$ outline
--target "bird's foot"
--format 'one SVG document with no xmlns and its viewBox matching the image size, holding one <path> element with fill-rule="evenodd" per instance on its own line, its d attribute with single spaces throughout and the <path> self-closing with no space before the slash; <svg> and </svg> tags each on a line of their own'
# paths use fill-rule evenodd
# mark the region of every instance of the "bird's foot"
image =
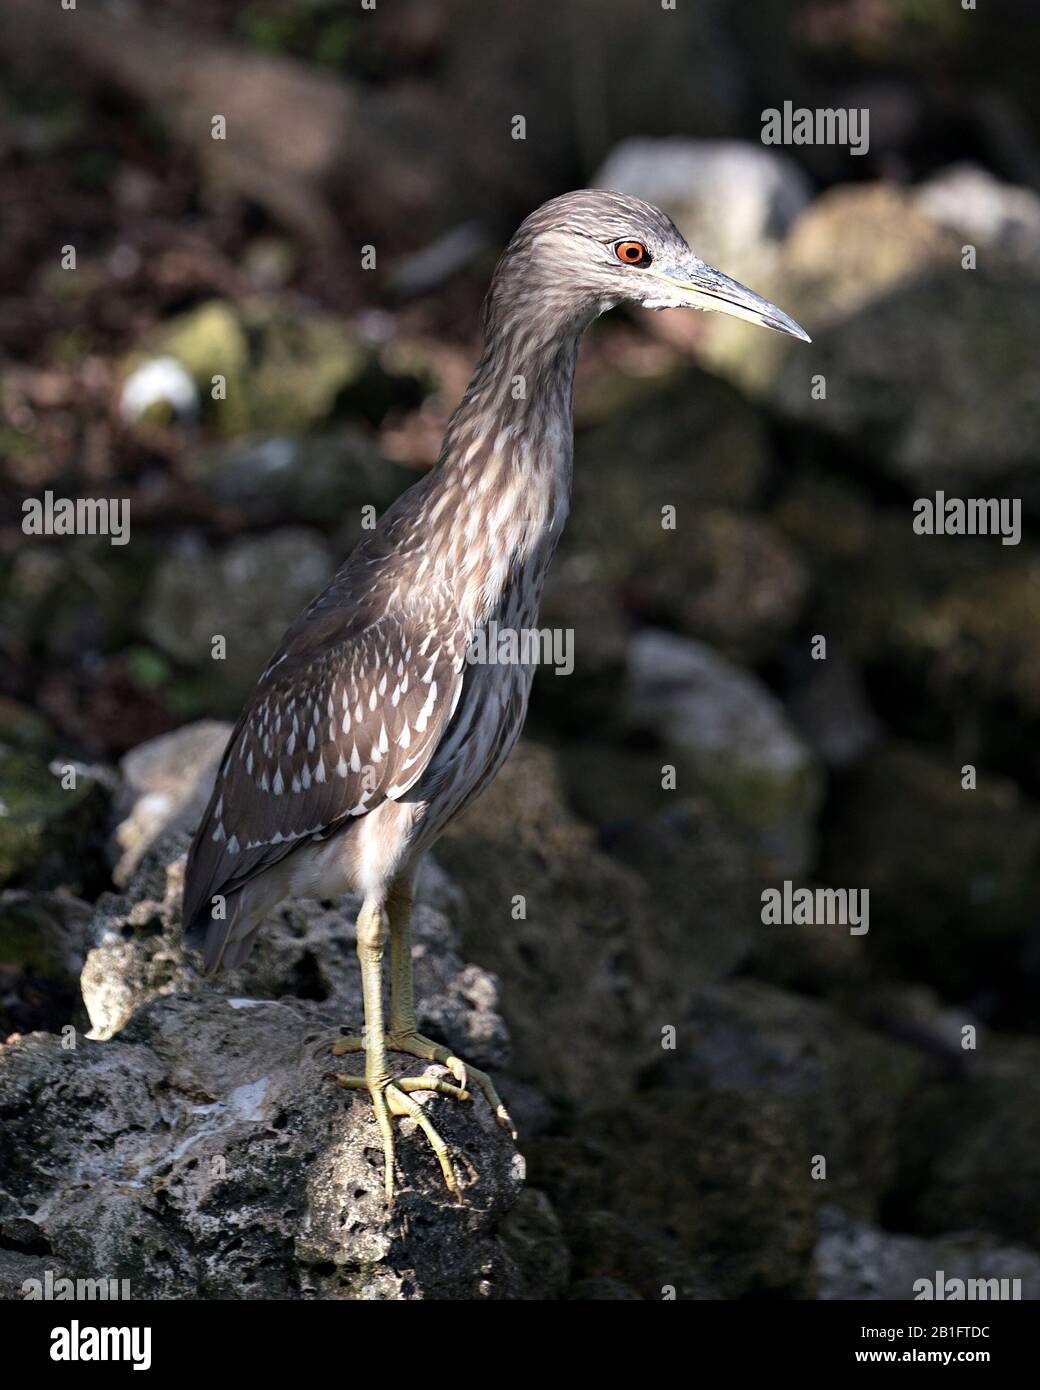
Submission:
<svg viewBox="0 0 1040 1390">
<path fill-rule="evenodd" d="M 348 1074 L 336 1074 L 335 1081 L 344 1088 L 353 1090 L 366 1089 L 370 1092 L 377 1122 L 383 1140 L 385 1173 L 385 1193 L 388 1204 L 393 1202 L 395 1150 L 392 1116 L 406 1116 L 414 1120 L 424 1133 L 438 1159 L 446 1185 L 457 1200 L 462 1201 L 455 1174 L 445 1142 L 418 1104 L 410 1096 L 411 1091 L 431 1091 L 460 1100 L 470 1100 L 469 1092 L 439 1078 L 426 1076 L 375 1080 Z"/>
<path fill-rule="evenodd" d="M 466 1064 L 445 1046 L 437 1043 L 410 1029 L 387 1034 L 385 1045 L 387 1050 L 410 1055 L 421 1060 L 440 1063 L 450 1071 L 462 1089 L 463 1094 L 455 1098 L 468 1098 L 467 1086 L 472 1083 L 481 1091 L 500 1125 L 516 1140 L 518 1136 L 513 1122 L 489 1076 L 482 1070 Z M 332 1055 L 339 1056 L 366 1050 L 363 1037 L 355 1035 L 338 1039 L 331 1047 Z"/>
</svg>

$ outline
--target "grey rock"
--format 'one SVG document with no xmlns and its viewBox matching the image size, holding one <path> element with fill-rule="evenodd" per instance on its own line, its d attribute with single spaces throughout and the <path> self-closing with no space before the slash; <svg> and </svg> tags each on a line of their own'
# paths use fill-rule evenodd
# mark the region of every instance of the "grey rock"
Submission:
<svg viewBox="0 0 1040 1390">
<path fill-rule="evenodd" d="M 1037 1249 L 1040 1245 L 1040 1187 L 1037 1154 L 1040 1150 L 1040 1045 L 1036 1038 L 992 1035 L 982 1037 L 958 1074 L 938 1078 L 919 1095 L 904 1127 L 902 1205 L 917 1230 L 939 1234 L 952 1230 L 972 1230 Z"/>
<path fill-rule="evenodd" d="M 1040 558 L 1028 541 L 1005 548 L 997 538 L 965 536 L 935 538 L 912 533 L 910 503 L 878 507 L 851 481 L 804 470 L 775 510 L 772 518 L 808 560 L 814 576 L 813 622 L 819 633 L 839 634 L 843 652 L 864 669 L 894 672 L 904 687 L 930 690 L 927 735 L 933 739 L 939 728 L 959 729 L 968 717 L 1000 740 L 1006 732 L 1008 708 L 1030 723 L 1040 711 L 1040 674 L 1033 637 Z M 1031 483 L 1022 477 L 1023 512 L 1029 514 Z"/>
<path fill-rule="evenodd" d="M 807 570 L 789 541 L 766 520 L 723 509 L 703 511 L 686 530 L 680 561 L 670 581 L 658 586 L 656 611 L 673 613 L 681 630 L 704 641 L 739 663 L 759 662 L 778 651 L 800 616 L 808 585 Z"/>
<path fill-rule="evenodd" d="M 111 795 L 109 768 L 86 766 L 63 749 L 49 756 L 43 751 L 0 741 L 0 887 L 60 888 L 85 895 L 104 877 L 99 865 L 100 831 Z"/>
<path fill-rule="evenodd" d="M 187 538 L 161 561 L 144 606 L 143 627 L 148 636 L 165 652 L 193 669 L 205 669 L 219 696 L 231 707 L 246 696 L 292 620 L 331 577 L 335 567 L 330 553 L 319 533 L 289 526 L 261 536 L 240 536 L 222 551 L 215 552 Z M 212 660 L 212 641 L 219 634 L 227 639 L 227 655 L 225 660 Z"/>
<path fill-rule="evenodd" d="M 345 1093 L 327 1078 L 331 1060 L 318 1047 L 336 1018 L 313 1001 L 237 1001 L 210 994 L 158 998 L 139 1011 L 117 1039 L 64 1049 L 58 1039 L 37 1035 L 19 1040 L 0 1052 L 0 1164 L 5 1176 L 0 1202 L 0 1236 L 7 1244 L 46 1243 L 56 1264 L 74 1276 L 127 1278 L 134 1298 L 456 1299 L 554 1296 L 567 1266 L 550 1214 L 537 1202 L 502 1232 L 522 1193 L 522 1169 L 511 1143 L 482 1102 L 462 1105 L 417 1092 L 450 1146 L 464 1199 L 461 1206 L 450 1199 L 433 1153 L 408 1122 L 398 1122 L 398 1191 L 392 1208 L 383 1201 L 381 1148 L 365 1092 Z M 354 1057 L 339 1060 L 340 1070 L 358 1070 Z"/>
<path fill-rule="evenodd" d="M 675 1051 L 664 1052 L 656 1070 L 662 1084 L 683 1092 L 704 1089 L 713 1094 L 738 1095 L 748 1103 L 756 1097 L 777 1107 L 792 1137 L 792 1159 L 813 1199 L 838 1201 L 861 1216 L 873 1217 L 899 1177 L 902 1148 L 901 1113 L 919 1086 L 925 1069 L 922 1058 L 912 1049 L 853 1024 L 833 1007 L 756 981 L 737 980 L 692 991 L 686 1008 L 677 1021 Z M 835 927 L 762 928 L 763 932 L 834 932 Z M 817 1154 L 826 1160 L 826 1178 L 813 1180 L 810 1170 Z"/>
<path fill-rule="evenodd" d="M 634 559 L 675 562 L 676 540 L 690 519 L 711 507 L 742 508 L 754 503 L 762 494 L 770 476 L 770 446 L 762 414 L 729 384 L 702 372 L 690 370 L 675 383 L 628 403 L 628 408 L 618 411 L 616 400 L 602 422 L 578 434 L 575 442 L 574 505 L 562 543 L 562 554 L 578 549 L 588 552 L 590 566 L 597 558 L 609 577 L 628 576 Z M 661 508 L 668 504 L 676 509 L 678 531 L 663 530 Z"/>
<path fill-rule="evenodd" d="M 669 1285 L 680 1300 L 758 1296 L 812 1297 L 812 1254 L 816 1238 L 810 1183 L 788 1112 L 768 1095 L 647 1090 L 584 1117 L 580 1137 L 546 1137 L 528 1145 L 530 1180 L 546 1191 L 563 1224 L 572 1253 L 573 1297 L 663 1299 Z M 585 1284 L 589 1280 L 609 1279 L 608 1286 Z"/>
<path fill-rule="evenodd" d="M 871 936 L 873 958 L 897 976 L 930 984 L 951 999 L 971 1000 L 981 979 L 1005 979 L 1005 989 L 1023 976 L 1035 922 L 1035 902 L 1040 880 L 1040 812 L 1017 784 L 988 771 L 972 791 L 963 788 L 960 757 L 937 756 L 931 748 L 901 742 L 881 750 L 848 773 L 829 809 L 822 867 L 830 883 L 869 888 L 871 915 L 887 929 Z"/>
<path fill-rule="evenodd" d="M 817 343 L 828 328 L 840 332 L 842 323 L 872 303 L 896 297 L 919 277 L 943 268 L 960 270 L 960 242 L 916 204 L 912 194 L 888 182 L 837 184 L 818 196 L 789 229 L 777 265 L 752 287 L 794 316 L 814 339 L 812 346 L 794 343 L 780 335 L 755 331 L 728 316 L 711 315 L 706 347 L 713 367 L 741 383 L 747 390 L 773 398 L 808 396 L 812 375 L 823 370 Z"/>
<path fill-rule="evenodd" d="M 855 762 L 878 744 L 883 736 L 882 726 L 869 703 L 860 672 L 854 664 L 837 653 L 829 653 L 824 661 L 810 662 L 806 680 L 792 692 L 788 705 L 793 722 L 828 767 L 843 767 Z"/>
<path fill-rule="evenodd" d="M 817 335 L 805 358 L 788 357 L 776 380 L 772 401 L 788 418 L 842 442 L 872 467 L 901 481 L 914 497 L 939 489 L 958 495 L 962 486 L 978 497 L 978 488 L 1028 473 L 1033 467 L 1035 440 L 1040 429 L 1040 404 L 1032 345 L 1040 334 L 1040 279 L 1000 270 L 963 271 L 958 265 L 903 287 Z M 816 373 L 826 378 L 827 399 L 814 399 L 808 385 Z"/>
<path fill-rule="evenodd" d="M 800 873 L 812 859 L 815 815 L 822 791 L 820 772 L 807 744 L 792 726 L 778 700 L 756 679 L 701 642 L 650 629 L 639 632 L 632 645 L 627 696 L 631 724 L 657 732 L 666 761 L 676 764 L 680 792 L 702 791 L 750 834 L 768 864 L 778 872 Z"/>
<path fill-rule="evenodd" d="M 1033 190 L 1003 183 L 982 167 L 963 162 L 943 170 L 919 186 L 914 201 L 938 224 L 954 232 L 976 247 L 991 248 L 1040 264 L 1040 196 Z"/>
<path fill-rule="evenodd" d="M 90 904 L 64 893 L 8 890 L 0 893 L 0 1041 L 10 1033 L 28 1033 L 43 1028 L 56 1029 L 68 1023 L 80 1023 L 82 1012 L 78 983 L 89 941 Z"/>
<path fill-rule="evenodd" d="M 304 436 L 272 435 L 256 441 L 238 441 L 198 460 L 196 472 L 208 491 L 221 502 L 237 510 L 253 525 L 295 522 L 324 528 L 345 518 L 353 520 L 353 534 L 361 539 L 361 507 L 370 504 L 381 514 L 416 477 L 415 472 L 382 458 L 372 438 L 354 426 L 345 426 L 334 432 Z"/>
<path fill-rule="evenodd" d="M 606 1097 L 626 1095 L 653 1052 L 645 1031 L 646 1012 L 653 1010 L 670 974 L 655 915 L 646 911 L 645 887 L 636 875 L 597 850 L 593 831 L 567 810 L 553 756 L 546 750 L 523 740 L 479 803 L 450 826 L 436 848 L 438 859 L 466 892 L 467 909 L 461 921 L 462 954 L 510 982 L 502 995 L 502 1007 L 512 1041 L 515 1073 L 520 1080 L 536 1084 L 555 1105 L 581 1109 Z"/>
<path fill-rule="evenodd" d="M 164 831 L 176 829 L 194 830 L 210 797 L 217 768 L 233 726 L 225 721 L 201 720 L 136 746 L 120 762 L 121 781 L 116 800 L 116 811 L 121 817 L 114 836 L 120 856 L 113 875 L 117 885 L 125 886 L 144 853 Z"/>
<path fill-rule="evenodd" d="M 683 798 L 648 816 L 636 815 L 604 830 L 601 840 L 609 853 L 637 872 L 647 884 L 660 936 L 658 948 L 680 977 L 683 988 L 719 980 L 737 969 L 747 959 L 758 930 L 758 897 L 753 854 L 726 826 L 707 798 Z M 660 996 L 662 1005 L 669 996 L 666 991 Z"/>
<path fill-rule="evenodd" d="M 971 1233 L 930 1239 L 892 1233 L 851 1217 L 836 1207 L 822 1208 L 819 1215 L 820 1237 L 816 1251 L 820 1300 L 912 1300 L 925 1292 L 913 1285 L 921 1279 L 930 1281 L 934 1298 L 939 1271 L 946 1280 L 1020 1280 L 1019 1297 L 1030 1300 L 1040 1299 L 1040 1256 L 1024 1248 L 1001 1244 Z M 999 1290 L 990 1285 L 983 1296 L 991 1297 Z"/>
</svg>

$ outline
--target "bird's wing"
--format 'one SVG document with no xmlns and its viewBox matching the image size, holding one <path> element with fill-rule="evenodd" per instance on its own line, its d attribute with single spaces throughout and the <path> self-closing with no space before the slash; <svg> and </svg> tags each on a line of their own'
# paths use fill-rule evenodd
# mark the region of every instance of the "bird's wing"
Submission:
<svg viewBox="0 0 1040 1390">
<path fill-rule="evenodd" d="M 370 585 L 359 603 L 349 607 L 339 579 L 293 625 L 258 684 L 229 741 L 207 810 L 191 847 L 185 877 L 184 923 L 189 928 L 202 913 L 209 917 L 211 897 L 228 894 L 287 855 L 300 844 L 405 793 L 422 775 L 452 714 L 460 692 L 468 638 L 448 593 L 435 587 L 402 593 L 397 585 L 388 602 Z M 366 622 L 374 609 L 381 615 Z"/>
</svg>

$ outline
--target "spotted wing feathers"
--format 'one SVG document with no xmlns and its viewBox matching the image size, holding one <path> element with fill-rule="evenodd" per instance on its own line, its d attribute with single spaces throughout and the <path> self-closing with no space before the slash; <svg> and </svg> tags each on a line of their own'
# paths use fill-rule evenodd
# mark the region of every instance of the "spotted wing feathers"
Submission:
<svg viewBox="0 0 1040 1390">
<path fill-rule="evenodd" d="M 350 623 L 335 598 L 335 584 L 295 623 L 261 679 L 228 744 L 210 802 L 191 849 L 186 873 L 184 917 L 186 927 L 205 925 L 214 895 L 229 895 L 312 837 L 325 835 L 383 802 L 403 795 L 423 774 L 457 701 L 468 638 L 446 593 L 397 598 L 368 624 L 363 604 L 354 608 Z"/>
</svg>

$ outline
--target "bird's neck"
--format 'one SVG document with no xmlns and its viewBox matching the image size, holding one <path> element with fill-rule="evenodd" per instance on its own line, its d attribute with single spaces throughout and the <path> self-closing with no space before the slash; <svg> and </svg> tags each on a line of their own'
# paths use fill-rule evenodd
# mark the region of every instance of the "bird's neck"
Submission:
<svg viewBox="0 0 1040 1390">
<path fill-rule="evenodd" d="M 569 511 L 573 435 L 572 394 L 579 335 L 565 336 L 539 345 L 519 333 L 507 339 L 497 337 L 489 341 L 464 396 L 449 425 L 432 486 L 437 495 L 432 506 L 451 513 L 453 524 L 446 529 L 442 558 L 445 571 L 458 577 L 470 618 L 479 623 L 499 610 L 513 588 L 523 590 L 525 607 L 535 612 L 544 577 Z"/>
</svg>

